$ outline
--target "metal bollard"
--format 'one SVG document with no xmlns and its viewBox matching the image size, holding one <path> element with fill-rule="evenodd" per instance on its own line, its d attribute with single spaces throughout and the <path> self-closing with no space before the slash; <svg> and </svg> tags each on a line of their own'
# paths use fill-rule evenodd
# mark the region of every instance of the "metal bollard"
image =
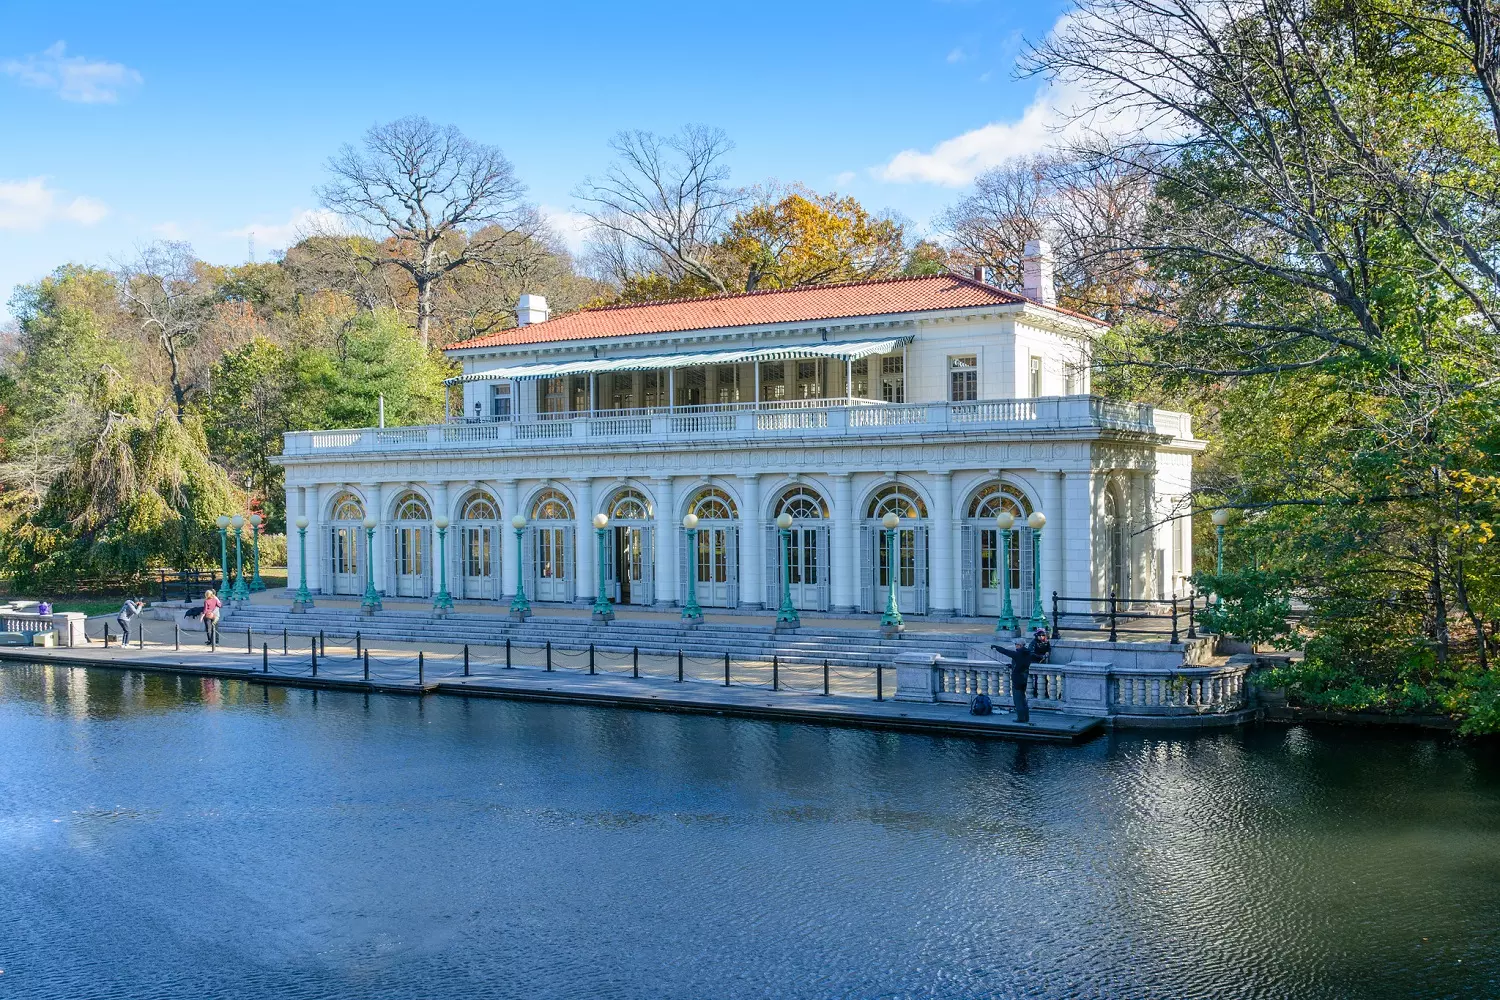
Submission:
<svg viewBox="0 0 1500 1000">
<path fill-rule="evenodd" d="M 546 671 L 550 672 L 552 669 L 552 645 L 549 639 L 546 643 Z"/>
<path fill-rule="evenodd" d="M 251 630 L 248 626 L 246 630 L 247 648 L 247 654 L 251 654 L 253 651 L 253 640 Z"/>
<path fill-rule="evenodd" d="M 419 685 L 422 685 L 425 681 L 424 675 L 425 669 L 424 652 L 419 650 L 418 659 L 418 675 Z"/>
<path fill-rule="evenodd" d="M 1117 598 L 1115 593 L 1112 589 L 1108 599 L 1109 615 L 1109 641 L 1113 643 L 1118 641 L 1117 632 Z"/>
<path fill-rule="evenodd" d="M 174 623 L 174 650 L 180 651 L 180 626 Z"/>
<path fill-rule="evenodd" d="M 779 691 L 779 656 L 773 653 L 773 691 Z"/>
<path fill-rule="evenodd" d="M 878 663 L 876 667 L 877 692 L 876 701 L 883 701 L 883 665 Z"/>
<path fill-rule="evenodd" d="M 262 665 L 263 673 L 268 673 L 269 669 L 269 663 L 268 644 L 263 643 L 262 656 Z"/>
<path fill-rule="evenodd" d="M 1059 598 L 1057 592 L 1053 590 L 1052 595 L 1052 631 L 1051 638 L 1056 639 L 1059 637 Z"/>
<path fill-rule="evenodd" d="M 827 658 L 823 662 L 823 693 L 826 697 L 830 693 L 829 684 L 829 664 Z"/>
<path fill-rule="evenodd" d="M 109 646 L 110 634 L 108 624 L 106 621 L 103 627 L 103 636 L 104 646 L 107 650 Z"/>
<path fill-rule="evenodd" d="M 1189 594 L 1188 623 L 1187 639 L 1194 640 L 1198 637 L 1196 627 L 1196 591 Z"/>
<path fill-rule="evenodd" d="M 312 641 L 311 659 L 312 669 L 312 676 L 316 677 L 317 673 L 318 643 L 316 637 Z"/>
<path fill-rule="evenodd" d="M 319 651 L 321 655 L 326 656 L 326 638 L 324 632 L 321 628 L 319 631 L 318 638 Z"/>
<path fill-rule="evenodd" d="M 362 635 L 360 630 L 357 630 L 355 634 L 356 646 L 356 657 L 360 656 L 362 652 Z"/>
<path fill-rule="evenodd" d="M 144 647 L 144 623 L 142 622 L 138 627 L 138 648 L 143 649 Z"/>
<path fill-rule="evenodd" d="M 1180 639 L 1178 625 L 1178 602 L 1176 594 L 1174 592 L 1171 602 L 1172 629 L 1171 638 L 1171 643 L 1175 645 L 1179 643 Z"/>
<path fill-rule="evenodd" d="M 595 647 L 592 642 L 589 647 L 589 675 L 595 675 Z"/>
<path fill-rule="evenodd" d="M 684 675 L 683 654 L 680 648 L 677 652 L 677 682 L 681 683 L 684 679 Z"/>
<path fill-rule="evenodd" d="M 728 687 L 731 683 L 730 674 L 730 657 L 728 651 L 724 655 L 724 686 Z"/>
<path fill-rule="evenodd" d="M 363 679 L 368 683 L 370 676 L 369 653 L 367 649 L 363 651 Z"/>
<path fill-rule="evenodd" d="M 639 648 L 634 646 L 632 657 L 632 677 L 638 679 L 639 677 Z"/>
<path fill-rule="evenodd" d="M 506 643 L 506 669 L 512 669 L 512 654 L 511 639 L 507 636 Z"/>
<path fill-rule="evenodd" d="M 464 672 L 463 674 L 465 677 L 470 676 L 470 652 L 469 645 L 465 644 L 463 648 L 464 662 Z"/>
<path fill-rule="evenodd" d="M 211 652 L 216 652 L 218 631 L 216 622 L 209 632 L 209 637 Z"/>
<path fill-rule="evenodd" d="M 283 655 L 288 655 L 288 631 L 285 626 L 283 629 Z"/>
</svg>

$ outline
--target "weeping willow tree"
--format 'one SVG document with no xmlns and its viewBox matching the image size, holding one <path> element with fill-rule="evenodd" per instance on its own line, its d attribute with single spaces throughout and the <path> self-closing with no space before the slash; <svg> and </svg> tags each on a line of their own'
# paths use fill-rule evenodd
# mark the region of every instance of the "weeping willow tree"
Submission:
<svg viewBox="0 0 1500 1000">
<path fill-rule="evenodd" d="M 154 568 L 212 564 L 219 554 L 212 521 L 220 512 L 243 509 L 243 501 L 221 467 L 210 458 L 202 426 L 193 415 L 180 418 L 162 390 L 133 382 L 107 364 L 94 376 L 75 415 L 79 421 L 61 469 L 41 494 L 18 499 L 6 531 L 0 537 L 0 563 L 18 590 L 64 589 L 90 578 L 137 577 Z"/>
</svg>

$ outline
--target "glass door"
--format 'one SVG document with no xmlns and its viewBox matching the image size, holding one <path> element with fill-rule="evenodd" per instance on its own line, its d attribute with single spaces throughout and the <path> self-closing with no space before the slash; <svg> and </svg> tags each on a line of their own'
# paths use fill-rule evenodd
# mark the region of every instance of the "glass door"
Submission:
<svg viewBox="0 0 1500 1000">
<path fill-rule="evenodd" d="M 331 537 L 331 557 L 333 593 L 338 594 L 357 595 L 363 593 L 364 581 L 361 575 L 361 564 L 359 556 L 360 528 L 356 526 L 332 528 Z"/>
</svg>

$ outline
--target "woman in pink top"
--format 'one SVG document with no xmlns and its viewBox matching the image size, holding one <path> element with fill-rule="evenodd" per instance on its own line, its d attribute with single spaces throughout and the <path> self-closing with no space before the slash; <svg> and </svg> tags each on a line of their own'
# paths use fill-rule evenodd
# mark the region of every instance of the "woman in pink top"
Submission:
<svg viewBox="0 0 1500 1000">
<path fill-rule="evenodd" d="M 204 624 L 207 644 L 216 646 L 218 635 L 217 630 L 222 603 L 215 595 L 214 590 L 210 589 L 205 592 L 204 604 L 202 618 Z"/>
</svg>

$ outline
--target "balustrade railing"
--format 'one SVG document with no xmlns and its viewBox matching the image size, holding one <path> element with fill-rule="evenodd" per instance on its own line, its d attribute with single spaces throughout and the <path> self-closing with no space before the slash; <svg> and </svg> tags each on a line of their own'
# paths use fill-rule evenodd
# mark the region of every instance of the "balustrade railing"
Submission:
<svg viewBox="0 0 1500 1000">
<path fill-rule="evenodd" d="M 1187 415 L 1159 411 L 1146 404 L 1116 403 L 1088 395 L 962 402 L 898 403 L 843 397 L 548 413 L 498 418 L 460 418 L 440 425 L 292 432 L 285 435 L 284 455 L 301 455 L 331 452 L 371 452 L 483 446 L 536 441 L 603 440 L 741 439 L 759 434 L 799 433 L 814 436 L 902 434 L 917 430 L 925 433 L 1016 428 L 1076 429 L 1103 428 L 1185 437 L 1191 433 Z"/>
</svg>

